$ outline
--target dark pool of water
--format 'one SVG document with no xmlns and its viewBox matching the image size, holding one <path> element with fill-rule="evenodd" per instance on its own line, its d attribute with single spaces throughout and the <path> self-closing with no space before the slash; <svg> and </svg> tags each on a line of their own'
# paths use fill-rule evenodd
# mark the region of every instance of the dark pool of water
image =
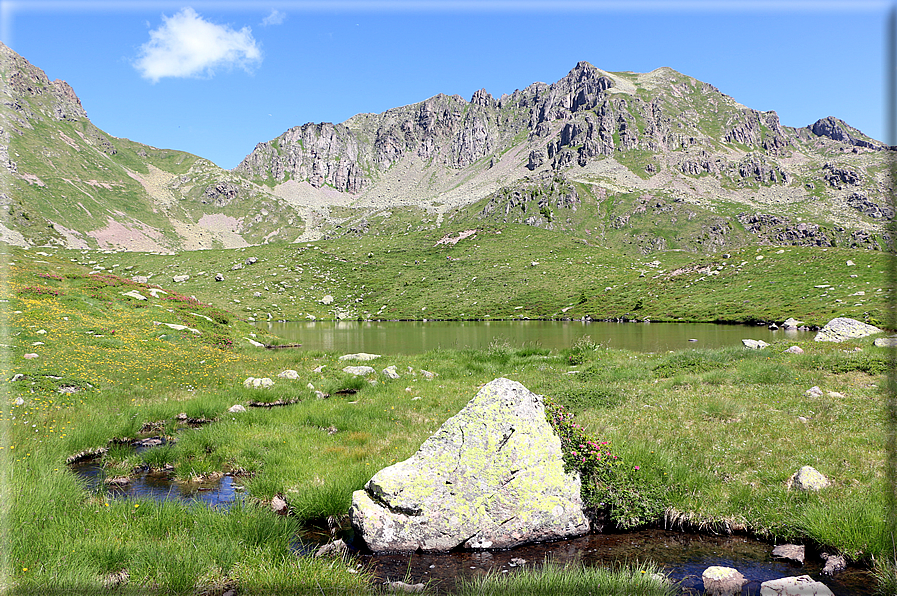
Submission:
<svg viewBox="0 0 897 596">
<path fill-rule="evenodd" d="M 301 343 L 303 349 L 348 352 L 367 352 L 381 354 L 419 354 L 435 349 L 484 349 L 494 342 L 506 342 L 515 348 L 534 347 L 549 349 L 569 348 L 584 335 L 605 347 L 645 352 L 659 352 L 697 348 L 715 348 L 742 344 L 741 339 L 754 339 L 769 342 L 783 337 L 796 341 L 813 337 L 813 332 L 770 330 L 764 326 L 724 325 L 705 323 L 624 323 L 561 321 L 439 321 L 417 322 L 298 322 L 264 323 L 258 325 L 291 343 Z"/>
<path fill-rule="evenodd" d="M 621 563 L 654 562 L 674 581 L 680 582 L 684 593 L 703 594 L 702 572 L 709 566 L 716 565 L 737 568 L 748 581 L 743 590 L 744 595 L 759 595 L 761 582 L 790 576 L 809 575 L 828 586 L 836 596 L 858 596 L 874 594 L 874 581 L 868 571 L 852 568 L 832 577 L 821 574 L 822 562 L 818 553 L 809 553 L 804 566 L 773 560 L 771 554 L 773 546 L 751 538 L 734 536 L 724 537 L 649 529 L 632 532 L 589 535 L 575 539 L 530 545 L 502 551 L 467 551 L 439 554 L 357 554 L 359 561 L 372 570 L 381 581 L 402 581 L 430 583 L 442 594 L 452 594 L 460 577 L 470 579 L 489 574 L 513 574 L 522 568 L 511 563 L 512 559 L 521 558 L 527 561 L 525 566 L 540 565 L 547 559 L 560 564 L 570 563 L 591 566 L 612 567 Z"/>
<path fill-rule="evenodd" d="M 105 483 L 106 474 L 101 464 L 93 461 L 70 465 L 73 472 L 86 483 L 88 490 L 95 491 L 103 491 L 112 498 L 145 498 L 159 501 L 174 500 L 192 503 L 199 503 L 216 507 L 226 507 L 242 498 L 243 493 L 239 478 L 226 475 L 219 479 L 201 482 L 190 482 L 174 481 L 167 473 L 144 473 L 134 478 L 127 485 L 109 485 Z"/>
</svg>

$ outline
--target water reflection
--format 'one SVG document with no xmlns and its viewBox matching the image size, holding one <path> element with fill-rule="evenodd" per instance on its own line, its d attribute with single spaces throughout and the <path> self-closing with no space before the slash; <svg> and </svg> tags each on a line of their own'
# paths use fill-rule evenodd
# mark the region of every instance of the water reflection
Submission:
<svg viewBox="0 0 897 596">
<path fill-rule="evenodd" d="M 418 322 L 297 322 L 265 323 L 260 326 L 291 343 L 301 343 L 303 349 L 348 352 L 362 351 L 381 354 L 416 354 L 435 349 L 485 349 L 494 341 L 507 342 L 515 348 L 535 347 L 549 349 L 569 348 L 580 338 L 587 335 L 594 341 L 606 347 L 645 352 L 658 352 L 697 348 L 714 348 L 741 344 L 741 340 L 747 338 L 770 342 L 781 337 L 796 341 L 812 338 L 814 332 L 771 330 L 764 326 L 722 325 L 703 323 L 624 323 L 565 321 L 440 321 Z"/>
</svg>

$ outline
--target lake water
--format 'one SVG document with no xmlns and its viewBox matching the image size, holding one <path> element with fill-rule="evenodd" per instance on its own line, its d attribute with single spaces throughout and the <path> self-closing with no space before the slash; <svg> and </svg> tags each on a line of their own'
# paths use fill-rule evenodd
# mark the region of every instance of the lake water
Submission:
<svg viewBox="0 0 897 596">
<path fill-rule="evenodd" d="M 415 354 L 437 349 L 487 348 L 494 341 L 506 342 L 515 347 L 537 347 L 549 349 L 570 348 L 578 338 L 586 336 L 605 347 L 645 352 L 661 352 L 694 348 L 714 348 L 741 344 L 741 339 L 754 339 L 769 342 L 782 337 L 795 340 L 810 339 L 814 332 L 771 330 L 764 326 L 724 325 L 705 323 L 628 323 L 561 321 L 440 321 L 418 322 L 354 322 L 269 322 L 259 326 L 292 343 L 301 343 L 304 349 L 334 351 L 349 353 L 364 352 L 383 354 Z"/>
</svg>

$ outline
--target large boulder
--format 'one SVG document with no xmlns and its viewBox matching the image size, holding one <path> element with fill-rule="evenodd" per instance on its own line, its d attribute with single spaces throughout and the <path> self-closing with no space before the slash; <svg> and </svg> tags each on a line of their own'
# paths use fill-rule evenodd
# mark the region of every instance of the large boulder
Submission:
<svg viewBox="0 0 897 596">
<path fill-rule="evenodd" d="M 560 440 L 547 421 L 542 400 L 519 383 L 501 377 L 484 386 L 462 410 L 443 424 L 411 458 L 377 472 L 362 490 L 354 492 L 350 514 L 351 524 L 372 551 L 446 551 L 459 547 L 477 549 L 513 547 L 520 544 L 583 535 L 590 530 L 582 505 L 579 474 L 564 472 Z"/>
<path fill-rule="evenodd" d="M 813 340 L 818 341 L 841 342 L 851 339 L 860 338 L 883 332 L 879 328 L 850 318 L 842 317 L 838 317 L 828 322 L 817 334 Z"/>
</svg>

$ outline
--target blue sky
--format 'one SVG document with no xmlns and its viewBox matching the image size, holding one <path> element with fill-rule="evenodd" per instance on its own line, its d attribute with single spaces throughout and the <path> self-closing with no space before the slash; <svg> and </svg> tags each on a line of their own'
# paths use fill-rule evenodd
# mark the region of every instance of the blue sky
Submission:
<svg viewBox="0 0 897 596">
<path fill-rule="evenodd" d="M 837 116 L 871 136 L 885 141 L 885 91 L 886 21 L 894 3 L 878 1 L 830 2 L 776 1 L 685 2 L 641 1 L 488 2 L 372 0 L 227 2 L 0 0 L 0 38 L 33 64 L 72 85 L 92 121 L 108 133 L 158 147 L 189 151 L 230 169 L 259 143 L 272 139 L 290 127 L 309 122 L 340 122 L 359 112 L 375 112 L 420 101 L 438 93 L 458 94 L 467 99 L 480 87 L 497 97 L 538 81 L 554 83 L 583 59 L 604 70 L 647 72 L 664 65 L 711 84 L 750 108 L 777 111 L 784 125 L 805 126 L 824 116 Z"/>
</svg>

